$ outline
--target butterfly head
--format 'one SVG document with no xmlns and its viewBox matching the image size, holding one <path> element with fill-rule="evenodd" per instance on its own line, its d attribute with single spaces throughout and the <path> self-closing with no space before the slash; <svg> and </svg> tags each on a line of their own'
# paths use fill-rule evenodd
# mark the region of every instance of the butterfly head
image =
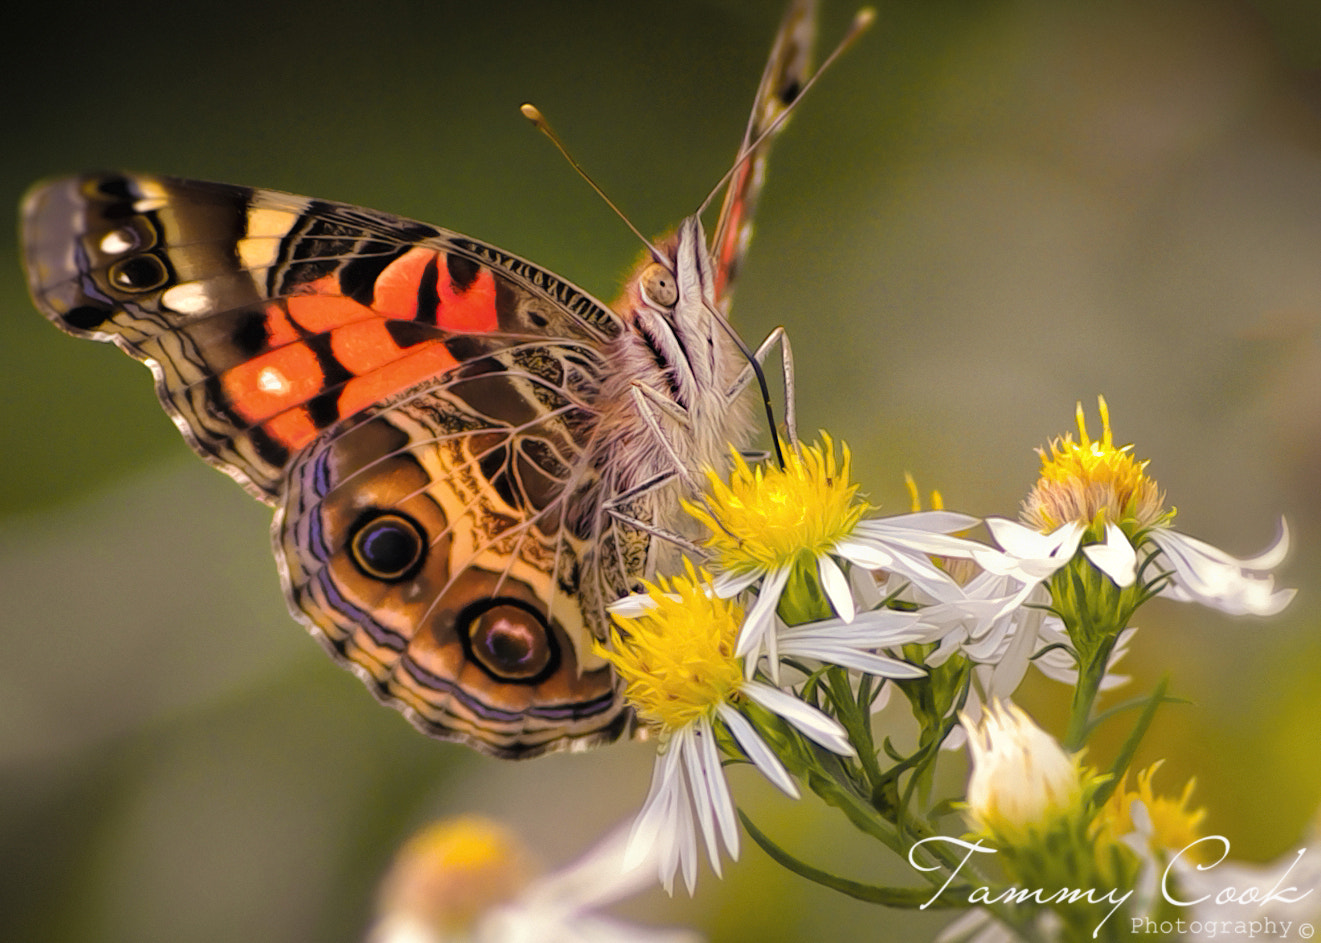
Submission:
<svg viewBox="0 0 1321 943">
<path fill-rule="evenodd" d="M 724 375 L 722 332 L 717 325 L 717 277 L 700 220 L 695 215 L 684 220 L 675 232 L 655 244 L 634 271 L 616 308 L 630 329 L 631 338 L 665 376 L 667 391 L 678 405 L 689 408 Z"/>
</svg>

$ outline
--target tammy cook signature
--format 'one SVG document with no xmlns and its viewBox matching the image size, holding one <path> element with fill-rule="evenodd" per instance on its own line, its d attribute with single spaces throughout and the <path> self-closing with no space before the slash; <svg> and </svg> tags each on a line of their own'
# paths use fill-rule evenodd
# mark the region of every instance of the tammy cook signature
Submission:
<svg viewBox="0 0 1321 943">
<path fill-rule="evenodd" d="M 1309 896 L 1315 888 L 1301 889 L 1284 883 L 1305 856 L 1307 849 L 1300 849 L 1294 861 L 1269 890 L 1254 886 L 1239 887 L 1227 885 L 1217 893 L 1185 899 L 1171 878 L 1171 872 L 1195 867 L 1199 871 L 1211 870 L 1228 858 L 1230 843 L 1226 837 L 1216 835 L 1203 838 L 1190 844 L 1173 856 L 1162 874 L 1159 889 L 1164 900 L 1174 907 L 1189 908 L 1210 902 L 1220 906 L 1264 906 L 1271 903 L 1294 904 Z M 1093 931 L 1094 939 L 1113 914 L 1134 895 L 1135 889 L 1061 888 L 997 888 L 978 886 L 968 895 L 968 902 L 972 904 L 1010 903 L 1067 904 L 1084 903 L 1093 905 L 1109 903 L 1113 905 Z M 963 858 L 941 887 L 922 906 L 922 910 L 934 903 L 956 878 L 974 854 L 996 854 L 996 849 L 984 845 L 980 839 L 973 842 L 946 836 L 934 836 L 917 841 L 909 851 L 908 859 L 911 866 L 922 872 L 936 870 L 940 865 L 925 865 L 915 860 L 917 850 L 929 843 L 943 843 L 965 850 Z M 1206 842 L 1219 842 L 1223 849 L 1219 858 L 1208 864 L 1194 865 L 1184 859 L 1192 849 Z M 1136 931 L 1140 931 L 1145 918 L 1137 917 L 1134 921 Z"/>
</svg>

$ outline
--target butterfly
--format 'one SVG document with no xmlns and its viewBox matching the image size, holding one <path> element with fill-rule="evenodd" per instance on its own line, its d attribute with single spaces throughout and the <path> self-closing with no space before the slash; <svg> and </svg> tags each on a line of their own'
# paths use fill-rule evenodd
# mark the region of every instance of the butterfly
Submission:
<svg viewBox="0 0 1321 943">
<path fill-rule="evenodd" d="M 612 307 L 521 257 L 462 234 L 360 207 L 261 189 L 129 173 L 90 174 L 39 184 L 23 200 L 22 243 L 30 291 L 39 310 L 67 333 L 113 344 L 150 367 L 161 403 L 194 451 L 274 509 L 273 548 L 289 609 L 338 660 L 424 732 L 506 758 L 588 747 L 634 731 L 611 668 L 591 648 L 608 633 L 607 605 L 676 560 L 687 526 L 680 506 L 703 466 L 721 467 L 752 427 L 740 397 L 750 364 L 720 322 L 747 241 L 769 141 L 803 84 L 814 33 L 814 2 L 796 0 L 787 12 L 761 80 L 742 148 L 710 245 L 696 214 L 645 254 Z"/>
</svg>

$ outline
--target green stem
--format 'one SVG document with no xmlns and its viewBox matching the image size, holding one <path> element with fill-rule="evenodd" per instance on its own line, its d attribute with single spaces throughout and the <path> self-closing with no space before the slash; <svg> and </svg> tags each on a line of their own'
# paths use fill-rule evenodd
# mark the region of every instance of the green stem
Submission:
<svg viewBox="0 0 1321 943">
<path fill-rule="evenodd" d="M 1118 632 L 1104 635 L 1095 650 L 1084 656 L 1084 662 L 1080 665 L 1078 682 L 1073 694 L 1069 721 L 1063 745 L 1069 753 L 1081 749 L 1087 739 L 1093 707 L 1105 676 L 1111 654 L 1118 637 Z"/>
</svg>

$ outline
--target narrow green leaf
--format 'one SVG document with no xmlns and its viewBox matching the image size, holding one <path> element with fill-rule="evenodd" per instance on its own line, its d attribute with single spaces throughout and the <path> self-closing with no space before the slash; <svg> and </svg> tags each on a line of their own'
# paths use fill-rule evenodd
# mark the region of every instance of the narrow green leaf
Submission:
<svg viewBox="0 0 1321 943">
<path fill-rule="evenodd" d="M 1160 705 L 1165 702 L 1169 679 L 1168 674 L 1159 682 L 1147 701 L 1146 705 L 1133 730 L 1121 748 L 1111 768 L 1111 779 L 1098 790 L 1094 801 L 1098 807 L 1106 802 L 1117 787 L 1129 767 L 1141 741 L 1149 728 Z"/>
<path fill-rule="evenodd" d="M 747 833 L 769 857 L 788 870 L 808 880 L 859 900 L 891 907 L 910 909 L 922 908 L 936 894 L 931 888 L 898 888 L 867 884 L 836 876 L 801 861 L 784 850 L 757 828 L 740 809 L 739 817 Z M 971 889 L 965 886 L 949 888 L 928 906 L 932 909 L 941 909 L 964 906 Z"/>
</svg>

